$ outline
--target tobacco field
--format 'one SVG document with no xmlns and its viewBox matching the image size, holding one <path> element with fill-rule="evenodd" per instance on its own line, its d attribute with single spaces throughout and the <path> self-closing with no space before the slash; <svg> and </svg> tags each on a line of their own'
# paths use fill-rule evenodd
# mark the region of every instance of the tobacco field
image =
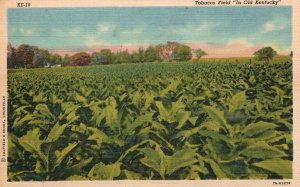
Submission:
<svg viewBox="0 0 300 187">
<path fill-rule="evenodd" d="M 45 68 L 38 69 L 8 70 L 8 149 L 8 181 L 52 181 L 75 180 L 114 180 L 131 179 L 135 180 L 230 179 L 287 179 L 292 178 L 293 147 L 292 136 L 293 123 L 292 94 L 292 62 L 267 64 L 227 63 L 160 63 L 126 64 L 79 67 Z"/>
</svg>

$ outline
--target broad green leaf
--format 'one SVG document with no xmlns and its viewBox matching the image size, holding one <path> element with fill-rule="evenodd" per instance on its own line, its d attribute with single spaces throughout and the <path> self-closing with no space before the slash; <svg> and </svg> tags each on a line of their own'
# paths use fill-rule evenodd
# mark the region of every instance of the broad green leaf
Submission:
<svg viewBox="0 0 300 187">
<path fill-rule="evenodd" d="M 44 117 L 45 119 L 45 117 L 53 119 L 52 118 L 53 116 L 48 107 L 46 104 L 38 104 L 38 106 L 37 104 L 35 108 L 34 115 L 37 116 Z"/>
<path fill-rule="evenodd" d="M 174 120 L 172 114 L 166 109 L 161 101 L 156 101 L 155 103 L 159 111 L 159 115 L 162 119 L 163 120 L 168 121 L 170 123 L 174 122 Z"/>
<path fill-rule="evenodd" d="M 42 93 L 39 93 L 39 94 L 33 97 L 33 102 L 40 103 L 46 102 L 47 101 L 47 97 Z"/>
<path fill-rule="evenodd" d="M 62 110 L 64 114 L 63 116 L 65 116 L 71 113 L 72 112 L 76 111 L 79 107 L 79 105 L 74 104 L 76 103 L 70 102 L 63 102 L 61 105 Z"/>
<path fill-rule="evenodd" d="M 142 125 L 147 122 L 151 122 L 152 121 L 152 117 L 154 113 L 150 113 L 140 116 L 136 119 L 135 119 L 133 123 L 128 125 L 124 132 L 125 134 L 129 134 L 133 131 L 138 127 Z"/>
<path fill-rule="evenodd" d="M 132 102 L 137 108 L 138 108 L 142 107 L 140 105 L 142 99 L 140 98 L 142 98 L 142 94 L 138 91 L 137 91 L 133 93 Z"/>
<path fill-rule="evenodd" d="M 179 111 L 184 110 L 186 106 L 185 105 L 182 101 L 183 96 L 181 96 L 177 101 L 172 103 L 172 113 L 174 114 L 178 112 Z"/>
<path fill-rule="evenodd" d="M 92 133 L 88 138 L 88 140 L 95 140 L 99 146 L 100 145 L 101 145 L 104 140 L 104 142 L 108 141 L 108 136 L 103 132 L 96 128 L 92 127 L 88 127 L 88 128 L 91 132 Z"/>
<path fill-rule="evenodd" d="M 178 126 L 175 128 L 178 129 L 182 128 L 187 120 L 189 119 L 191 112 L 187 111 L 180 111 L 182 112 L 178 112 L 175 116 L 176 121 L 178 121 Z"/>
<path fill-rule="evenodd" d="M 143 163 L 143 164 L 155 170 L 156 172 L 161 173 L 160 169 L 161 159 L 164 159 L 160 157 L 159 153 L 152 149 L 148 148 L 144 148 L 139 150 L 143 153 L 145 157 L 139 160 Z"/>
<path fill-rule="evenodd" d="M 78 124 L 80 125 L 73 125 L 72 124 L 71 129 L 73 132 L 77 132 L 81 134 L 85 134 L 86 135 L 87 134 L 87 130 L 88 130 L 86 125 L 83 123 Z"/>
<path fill-rule="evenodd" d="M 275 173 L 281 176 L 285 179 L 291 179 L 292 177 L 292 172 L 293 174 L 292 167 L 292 161 L 288 160 L 284 160 L 279 158 L 272 158 L 274 159 L 265 160 L 261 162 L 255 163 L 253 165 L 264 169 Z"/>
<path fill-rule="evenodd" d="M 226 120 L 224 116 L 224 112 L 223 112 L 216 108 L 208 106 L 203 106 L 202 109 L 203 112 L 208 114 L 212 120 L 216 121 L 217 122 L 223 127 L 227 130 L 230 130 L 230 127 L 227 125 Z"/>
<path fill-rule="evenodd" d="M 34 119 L 33 115 L 32 114 L 29 114 L 25 115 L 25 116 L 21 118 L 17 118 L 15 119 L 13 124 L 14 128 L 18 128 L 22 126 L 23 125 L 25 125 L 25 122 L 29 122 L 33 119 Z"/>
<path fill-rule="evenodd" d="M 56 158 L 55 163 L 53 169 L 54 167 L 54 169 L 60 166 L 61 166 L 62 161 L 66 158 L 71 151 L 79 144 L 77 143 L 71 143 L 61 151 L 57 151 L 55 152 L 57 160 Z"/>
<path fill-rule="evenodd" d="M 168 129 L 166 128 L 167 127 L 162 124 L 156 121 L 152 121 L 151 126 L 156 130 L 162 132 L 168 133 Z"/>
<path fill-rule="evenodd" d="M 27 132 L 27 134 L 23 136 L 18 139 L 19 144 L 27 151 L 33 154 L 34 154 L 44 161 L 45 161 L 45 157 L 41 149 L 41 145 L 43 144 L 43 141 L 39 139 L 40 135 L 40 131 L 39 128 L 37 128 L 33 130 Z"/>
<path fill-rule="evenodd" d="M 230 141 L 228 137 L 224 135 L 214 131 L 201 130 L 197 132 L 199 133 L 199 134 L 205 137 L 208 137 L 214 140 L 219 140 L 217 139 L 222 140 L 227 142 Z"/>
<path fill-rule="evenodd" d="M 281 103 L 282 105 L 283 101 L 283 97 L 285 92 L 281 89 L 276 86 L 271 86 L 271 88 L 275 90 L 277 94 L 276 98 L 275 98 L 277 102 Z"/>
<path fill-rule="evenodd" d="M 87 105 L 88 103 L 88 101 L 85 97 L 80 95 L 81 94 L 75 93 L 75 97 L 76 101 L 80 102 L 78 103 L 84 103 L 82 104 Z"/>
<path fill-rule="evenodd" d="M 120 125 L 118 119 L 118 110 L 116 109 L 117 105 L 116 101 L 114 97 L 110 97 L 106 99 L 106 103 L 107 105 L 105 109 L 103 114 L 105 117 L 107 123 L 112 130 L 116 132 L 120 127 Z"/>
<path fill-rule="evenodd" d="M 56 123 L 52 128 L 50 132 L 47 137 L 46 142 L 52 142 L 56 141 L 60 138 L 64 131 L 67 126 L 66 124 L 62 125 L 59 125 L 59 123 Z"/>
<path fill-rule="evenodd" d="M 18 107 L 18 108 L 14 110 L 14 115 L 19 116 L 23 115 L 21 114 L 26 114 L 29 112 L 25 110 L 31 106 L 29 105 L 26 106 L 24 106 Z"/>
<path fill-rule="evenodd" d="M 74 123 L 77 119 L 78 121 L 79 117 L 76 113 L 76 111 L 73 111 L 69 113 L 66 118 L 67 122 L 66 124 L 69 124 L 67 125 Z"/>
<path fill-rule="evenodd" d="M 182 142 L 184 140 L 185 140 L 191 136 L 197 133 L 202 127 L 203 126 L 200 126 L 196 127 L 190 130 L 183 130 L 179 131 L 174 137 L 171 138 L 174 140 L 181 137 Z"/>
<path fill-rule="evenodd" d="M 63 172 L 59 173 L 58 172 L 58 177 L 61 178 L 65 178 L 68 177 L 67 179 L 71 178 L 67 176 L 73 175 L 70 177 L 74 176 L 82 174 L 83 172 L 84 167 L 85 167 L 91 162 L 93 158 L 89 158 L 84 160 L 83 160 L 76 164 L 71 166 L 72 167 L 68 167 L 64 168 Z M 87 178 L 84 180 L 88 180 Z M 82 179 L 77 179 L 80 180 Z"/>
<path fill-rule="evenodd" d="M 257 82 L 254 75 L 251 75 L 249 79 L 249 82 L 253 85 Z"/>
<path fill-rule="evenodd" d="M 256 144 L 252 145 L 241 151 L 241 154 L 249 158 L 267 159 L 270 158 L 277 158 L 287 156 L 285 153 L 276 148 L 271 146 L 264 142 L 257 142 Z"/>
<path fill-rule="evenodd" d="M 166 160 L 167 166 L 166 174 L 170 175 L 176 171 L 177 170 L 183 167 L 190 167 L 198 161 L 195 157 L 196 153 L 195 154 L 195 150 L 187 148 L 175 152 L 172 156 L 166 156 Z"/>
<path fill-rule="evenodd" d="M 94 90 L 89 87 L 85 86 L 81 86 L 79 89 L 80 93 L 86 97 L 90 96 L 93 91 Z"/>
<path fill-rule="evenodd" d="M 194 126 L 196 125 L 196 122 L 198 119 L 197 115 L 196 117 L 190 117 L 189 119 L 190 123 Z"/>
<path fill-rule="evenodd" d="M 247 126 L 246 126 L 242 132 L 243 133 L 245 137 L 252 137 L 264 132 L 265 131 L 272 129 L 274 129 L 278 126 L 277 125 L 272 123 L 260 121 L 260 122 L 250 124 Z"/>
<path fill-rule="evenodd" d="M 153 102 L 154 101 L 154 97 L 152 93 L 147 91 L 146 91 L 143 96 L 143 98 L 145 99 L 144 108 L 143 106 L 142 110 L 147 110 Z"/>
<path fill-rule="evenodd" d="M 90 179 L 103 180 L 112 180 L 116 177 L 120 175 L 121 171 L 120 170 L 120 166 L 121 166 L 120 162 L 116 162 L 116 163 L 106 165 L 102 163 L 99 163 L 95 165 L 94 166 L 90 171 L 88 175 L 88 176 Z"/>
<path fill-rule="evenodd" d="M 40 160 L 37 160 L 36 164 L 35 169 L 34 171 L 39 174 L 40 174 L 46 171 L 42 164 Z"/>
<path fill-rule="evenodd" d="M 229 107 L 230 105 L 229 112 L 232 112 L 238 109 L 244 108 L 243 107 L 247 102 L 246 96 L 244 91 L 241 92 L 239 92 L 232 96 L 232 98 L 228 101 Z"/>
<path fill-rule="evenodd" d="M 147 179 L 144 177 L 139 173 L 137 173 L 126 169 L 122 171 L 124 172 L 124 173 L 127 178 L 127 179 L 132 180 L 138 180 Z"/>
<path fill-rule="evenodd" d="M 213 171 L 217 178 L 218 179 L 227 179 L 228 177 L 220 167 L 215 161 L 209 158 L 205 158 L 205 162 L 209 163 Z"/>
<path fill-rule="evenodd" d="M 222 129 L 224 130 L 223 126 L 217 122 L 212 120 L 208 120 L 210 121 L 205 121 L 200 125 L 201 129 L 210 131 L 219 132 L 221 128 Z"/>
</svg>

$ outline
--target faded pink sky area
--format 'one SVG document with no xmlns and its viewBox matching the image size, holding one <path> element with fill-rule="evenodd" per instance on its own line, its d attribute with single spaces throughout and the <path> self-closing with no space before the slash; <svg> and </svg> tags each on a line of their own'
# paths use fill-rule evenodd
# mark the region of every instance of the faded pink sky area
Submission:
<svg viewBox="0 0 300 187">
<path fill-rule="evenodd" d="M 230 42 L 226 44 L 219 44 L 197 43 L 185 43 L 193 49 L 201 48 L 203 50 L 208 54 L 203 58 L 219 58 L 240 57 L 248 57 L 253 56 L 254 52 L 263 47 L 270 46 L 274 45 L 252 44 L 242 39 L 237 39 L 237 40 Z M 90 54 L 94 52 L 98 52 L 102 49 L 110 49 L 114 52 L 121 50 L 128 50 L 130 53 L 139 49 L 140 47 L 145 49 L 150 45 L 145 44 L 141 45 L 120 45 L 116 46 L 100 45 L 95 45 L 84 48 L 69 49 L 65 48 L 57 49 L 52 49 L 48 51 L 59 54 L 63 56 L 66 54 L 72 55 L 78 52 L 86 52 Z M 281 55 L 288 55 L 290 52 L 290 50 L 280 50 L 275 47 L 273 48 Z"/>
</svg>

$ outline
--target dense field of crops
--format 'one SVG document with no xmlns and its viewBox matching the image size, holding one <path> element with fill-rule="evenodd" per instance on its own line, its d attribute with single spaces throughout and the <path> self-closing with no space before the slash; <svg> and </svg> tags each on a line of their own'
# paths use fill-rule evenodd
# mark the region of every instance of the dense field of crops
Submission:
<svg viewBox="0 0 300 187">
<path fill-rule="evenodd" d="M 8 121 L 9 141 L 8 176 L 10 181 L 37 180 L 90 180 L 135 179 L 254 179 L 291 178 L 293 154 L 292 131 L 292 63 L 265 64 L 195 63 L 172 63 L 126 64 L 69 68 L 52 68 L 25 70 L 13 70 L 8 72 L 8 82 L 9 98 L 8 109 L 9 117 Z"/>
</svg>

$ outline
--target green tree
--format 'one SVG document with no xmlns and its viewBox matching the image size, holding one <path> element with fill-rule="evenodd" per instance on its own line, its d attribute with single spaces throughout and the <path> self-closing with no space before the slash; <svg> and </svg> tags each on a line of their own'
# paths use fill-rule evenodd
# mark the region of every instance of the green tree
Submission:
<svg viewBox="0 0 300 187">
<path fill-rule="evenodd" d="M 50 54 L 48 50 L 40 49 L 36 49 L 35 51 L 34 49 L 33 63 L 32 61 L 33 67 L 42 67 L 44 66 L 44 62 L 48 61 L 48 60 L 50 56 Z"/>
<path fill-rule="evenodd" d="M 272 47 L 265 47 L 260 49 L 254 53 L 254 58 L 259 61 L 266 61 L 268 62 L 273 59 L 274 56 L 278 54 L 277 53 Z"/>
<path fill-rule="evenodd" d="M 62 64 L 62 57 L 58 54 L 53 54 L 55 55 L 51 55 L 49 59 L 50 63 L 53 64 Z"/>
<path fill-rule="evenodd" d="M 176 51 L 175 53 L 176 59 L 176 60 L 181 61 L 187 61 L 191 59 L 192 58 L 192 54 L 191 49 L 189 46 L 185 45 L 180 45 Z"/>
<path fill-rule="evenodd" d="M 146 62 L 150 62 L 159 61 L 158 51 L 156 47 L 150 46 L 145 50 L 144 57 Z"/>
<path fill-rule="evenodd" d="M 62 65 L 65 66 L 69 66 L 70 64 L 70 58 L 68 54 L 65 54 L 65 55 L 62 61 Z"/>
<path fill-rule="evenodd" d="M 127 50 L 123 51 L 118 51 L 115 55 L 114 63 L 115 62 L 116 63 L 127 63 L 131 62 L 131 56 L 128 52 Z"/>
<path fill-rule="evenodd" d="M 91 59 L 91 64 L 89 65 L 98 65 L 103 64 L 103 60 L 101 54 L 98 52 L 94 52 L 93 54 L 92 52 Z"/>
<path fill-rule="evenodd" d="M 207 53 L 201 49 L 199 47 L 197 50 L 196 48 L 193 52 L 195 55 L 197 59 L 198 60 L 204 56 L 208 54 Z"/>
<path fill-rule="evenodd" d="M 25 44 L 23 44 L 19 46 L 18 47 L 16 50 L 16 66 L 19 67 L 25 68 L 31 66 L 33 66 L 32 61 L 33 63 L 34 51 L 37 50 L 37 47 L 32 46 Z"/>
<path fill-rule="evenodd" d="M 135 63 L 136 63 L 140 62 L 139 55 L 135 50 L 133 53 L 132 51 L 131 57 L 131 61 Z"/>
<path fill-rule="evenodd" d="M 138 51 L 137 55 L 138 53 L 138 58 L 139 60 L 137 61 L 142 63 L 145 62 L 145 52 L 143 48 L 139 48 Z"/>
<path fill-rule="evenodd" d="M 100 55 L 102 58 L 102 64 L 111 64 L 113 61 L 114 55 L 111 51 L 110 49 L 103 49 L 100 51 Z"/>
</svg>

